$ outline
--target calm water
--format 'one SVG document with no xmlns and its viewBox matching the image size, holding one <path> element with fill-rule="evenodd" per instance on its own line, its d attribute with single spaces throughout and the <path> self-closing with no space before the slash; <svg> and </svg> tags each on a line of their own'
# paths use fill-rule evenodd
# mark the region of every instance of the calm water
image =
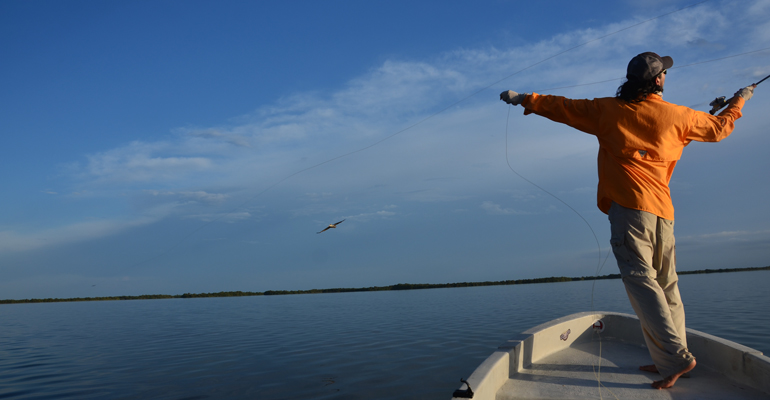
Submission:
<svg viewBox="0 0 770 400">
<path fill-rule="evenodd" d="M 504 340 L 535 325 L 571 313 L 591 310 L 592 282 L 575 282 L 492 287 L 386 292 L 196 299 L 0 305 L 0 399 L 215 399 L 222 398 L 265 399 L 449 399 L 453 390 Z M 688 326 L 770 353 L 770 271 L 680 276 L 680 286 L 686 306 Z M 620 280 L 597 281 L 593 297 L 595 310 L 632 313 Z"/>
</svg>

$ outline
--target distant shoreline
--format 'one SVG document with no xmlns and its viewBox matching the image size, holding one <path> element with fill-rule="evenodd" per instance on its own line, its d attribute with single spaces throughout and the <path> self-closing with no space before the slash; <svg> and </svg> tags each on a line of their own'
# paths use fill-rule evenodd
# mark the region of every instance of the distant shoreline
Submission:
<svg viewBox="0 0 770 400">
<path fill-rule="evenodd" d="M 237 297 L 306 294 L 339 293 L 427 289 L 511 285 L 562 282 L 583 281 L 613 279 L 620 279 L 619 273 L 600 276 L 576 277 L 556 277 L 529 279 L 497 281 L 449 283 L 441 284 L 414 284 L 404 283 L 386 286 L 359 288 L 343 288 L 296 290 L 292 291 L 284 290 L 270 290 L 263 292 L 254 292 L 234 291 L 211 293 L 187 293 L 180 295 L 151 295 L 72 298 L 46 298 L 42 299 L 0 300 L 0 304 L 46 303 L 61 302 L 130 300 L 168 299 L 179 298 Z M 764 267 L 723 269 L 710 269 L 690 271 L 677 271 L 678 275 L 702 274 L 736 272 L 770 270 L 770 266 Z"/>
</svg>

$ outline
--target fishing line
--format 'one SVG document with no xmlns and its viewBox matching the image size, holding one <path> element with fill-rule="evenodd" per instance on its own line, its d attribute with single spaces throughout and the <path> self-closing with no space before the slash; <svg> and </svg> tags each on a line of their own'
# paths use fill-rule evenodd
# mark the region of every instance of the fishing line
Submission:
<svg viewBox="0 0 770 400">
<path fill-rule="evenodd" d="M 601 247 L 596 234 L 589 222 L 578 211 L 563 200 L 549 191 L 524 176 L 514 169 L 510 162 L 508 147 L 509 126 L 511 105 L 507 111 L 505 130 L 505 155 L 508 168 L 516 175 L 523 180 L 557 200 L 574 212 L 586 225 L 589 229 L 596 243 L 598 252 L 598 257 L 597 268 L 592 285 L 590 309 L 593 314 L 594 311 L 594 305 L 595 285 L 600 272 L 608 259 L 612 248 L 609 249 L 603 261 L 602 262 Z M 601 374 L 602 344 L 601 335 L 598 335 L 598 365 L 592 362 L 592 369 L 597 382 L 600 399 L 602 399 L 602 387 L 608 390 L 612 396 L 618 399 L 614 392 L 601 382 Z M 770 48 L 756 50 L 732 55 L 688 64 L 687 64 L 670 69 L 675 69 L 684 68 L 746 55 L 769 50 Z M 616 81 L 623 78 L 617 78 L 615 79 L 583 84 L 540 90 L 547 91 L 591 85 Z"/>
<path fill-rule="evenodd" d="M 484 90 L 511 77 L 516 75 L 533 67 L 541 64 L 573 50 L 616 34 L 652 21 L 687 9 L 707 2 L 712 0 L 705 0 L 700 2 L 691 4 L 676 10 L 642 21 L 638 23 L 604 35 L 574 46 L 528 66 L 509 75 L 497 81 L 483 89 Z M 474 94 L 468 97 L 470 97 L 476 94 L 475 92 Z"/>
<path fill-rule="evenodd" d="M 265 193 L 282 183 L 302 173 L 356 153 L 362 152 L 417 126 L 476 95 L 492 86 L 505 80 L 533 66 L 523 69 L 477 91 L 470 95 L 457 101 L 435 113 L 365 147 L 335 157 L 294 172 L 269 186 L 227 212 L 195 228 L 182 237 L 165 251 L 161 253 L 126 267 L 123 270 L 153 261 L 171 252 L 193 235 L 208 226 L 223 219 L 248 205 Z M 671 70 L 680 69 L 752 54 L 770 50 L 769 47 L 761 49 L 687 64 L 670 68 Z M 618 77 L 618 78 L 573 85 L 549 88 L 534 90 L 538 92 L 545 92 L 593 85 L 611 82 L 616 82 L 626 77 Z M 512 171 L 529 183 L 549 194 L 553 195 L 514 171 Z M 507 130 L 506 132 L 506 147 L 507 145 Z M 508 166 L 513 170 L 509 162 Z M 577 48 L 577 46 L 569 50 Z"/>
<path fill-rule="evenodd" d="M 525 181 L 559 201 L 571 210 L 586 224 L 595 240 L 599 253 L 599 257 L 596 274 L 597 276 L 603 266 L 601 258 L 601 247 L 595 232 L 588 221 L 574 208 L 557 196 L 523 176 L 512 167 L 510 163 L 508 151 L 508 139 L 510 110 L 513 106 L 512 105 L 508 108 L 508 112 L 506 120 L 505 137 L 505 152 L 507 165 L 511 171 Z M 593 297 L 591 305 L 593 312 Z M 606 259 L 605 257 L 605 262 L 609 255 L 609 251 Z"/>
<path fill-rule="evenodd" d="M 176 242 L 160 253 L 129 265 L 119 271 L 120 272 L 155 260 L 172 252 L 182 243 L 204 228 L 223 219 L 241 209 L 270 190 L 282 183 L 302 173 L 351 155 L 370 149 L 439 115 L 459 104 L 514 76 L 566 53 L 589 44 L 658 19 L 707 2 L 712 0 L 704 0 L 686 6 L 670 12 L 659 15 L 576 45 L 525 67 L 489 84 L 474 92 L 456 101 L 428 116 L 367 146 L 326 160 L 308 167 L 299 170 L 277 181 L 235 207 L 230 211 L 219 216 L 191 230 Z"/>
<path fill-rule="evenodd" d="M 609 391 L 613 396 L 616 400 L 619 400 L 618 396 L 614 392 L 601 382 L 601 363 L 602 345 L 601 336 L 599 335 L 599 339 L 598 370 L 592 366 L 593 371 L 598 383 L 598 388 L 600 400 L 602 400 L 602 392 L 601 388 L 603 387 Z"/>
<path fill-rule="evenodd" d="M 672 70 L 690 67 L 692 66 L 714 62 L 755 53 L 761 52 L 765 51 L 770 50 L 770 47 L 761 49 L 728 56 L 687 64 L 670 68 L 669 70 Z M 625 76 L 612 79 L 592 82 L 590 83 L 580 84 L 550 88 L 535 90 L 535 92 L 542 92 L 573 88 L 587 86 L 611 82 L 616 82 L 625 78 Z"/>
<path fill-rule="evenodd" d="M 299 170 L 277 181 L 235 207 L 230 211 L 201 225 L 190 231 L 169 247 L 165 251 L 125 267 L 121 271 L 154 261 L 172 252 L 187 240 L 198 232 L 214 223 L 219 221 L 241 209 L 278 185 L 296 176 L 305 172 L 346 157 L 365 151 L 407 131 L 412 129 L 500 83 L 512 77 L 576 49 L 669 15 L 671 15 L 707 2 L 711 0 L 704 0 L 664 14 L 659 15 L 571 47 L 523 68 L 487 85 L 476 91 L 456 101 L 428 116 L 367 146 L 340 155 Z M 593 312 L 594 289 L 597 277 L 604 264 L 601 259 L 601 247 L 596 234 L 588 221 L 574 208 L 557 196 L 523 176 L 511 166 L 508 154 L 508 127 L 510 112 L 509 107 L 506 122 L 506 162 L 511 171 L 525 181 L 559 201 L 575 213 L 588 227 L 596 242 L 599 256 L 591 294 L 591 311 Z M 600 369 L 596 376 L 599 386 L 600 398 L 602 382 L 601 384 Z M 702 63 L 720 60 L 740 55 L 734 55 L 713 60 L 701 62 Z M 601 365 L 601 337 L 599 351 L 599 369 Z M 605 263 L 609 256 L 609 250 L 604 261 Z M 576 87 L 585 85 L 575 85 L 569 87 Z M 591 84 L 608 82 L 602 81 Z M 753 53 L 752 52 L 740 54 L 741 55 Z M 700 63 L 689 64 L 695 65 Z"/>
<path fill-rule="evenodd" d="M 586 224 L 594 238 L 597 246 L 598 255 L 597 268 L 592 284 L 591 295 L 591 304 L 590 311 L 594 314 L 594 298 L 595 284 L 599 273 L 609 257 L 610 250 L 609 249 L 603 263 L 601 256 L 601 247 L 596 234 L 589 222 L 585 219 L 581 213 L 557 196 L 522 175 L 511 166 L 508 151 L 508 145 L 509 127 L 510 111 L 513 105 L 508 107 L 505 129 L 505 150 L 506 162 L 510 170 L 519 177 L 530 184 L 554 198 L 563 204 L 571 210 Z M 615 398 L 619 400 L 615 394 L 601 382 L 601 353 L 602 349 L 601 334 L 599 337 L 598 370 L 596 363 L 592 362 L 592 369 L 597 381 L 600 399 L 602 399 L 602 387 L 605 387 Z"/>
<path fill-rule="evenodd" d="M 505 148 L 506 162 L 510 170 L 520 178 L 535 187 L 554 198 L 566 206 L 576 214 L 584 222 L 591 232 L 596 242 L 598 251 L 598 258 L 597 268 L 592 285 L 591 294 L 591 312 L 594 313 L 594 305 L 595 285 L 600 272 L 608 259 L 611 249 L 608 250 L 607 255 L 602 262 L 601 255 L 601 248 L 596 233 L 586 219 L 574 208 L 557 196 L 522 175 L 512 167 L 509 157 L 508 148 L 509 125 L 511 105 L 507 111 L 505 130 Z M 598 365 L 592 361 L 592 369 L 597 382 L 600 399 L 602 399 L 602 387 L 608 390 L 613 397 L 618 398 L 614 392 L 601 382 L 602 341 L 601 335 L 598 335 Z M 678 69 L 727 59 L 770 50 L 770 48 L 756 50 L 712 59 L 683 65 L 670 69 Z M 547 89 L 541 91 L 546 91 L 584 86 L 615 81 L 623 78 L 617 78 L 611 80 Z M 762 82 L 769 77 L 763 78 Z"/>
<path fill-rule="evenodd" d="M 575 213 L 586 225 L 589 229 L 596 242 L 599 255 L 599 259 L 592 287 L 591 302 L 591 311 L 594 312 L 594 297 L 595 285 L 598 275 L 608 259 L 611 249 L 607 253 L 603 261 L 601 258 L 601 248 L 596 234 L 587 220 L 574 208 L 557 196 L 523 176 L 511 166 L 508 151 L 509 122 L 511 106 L 508 110 L 506 121 L 505 135 L 506 163 L 511 171 L 525 181 L 559 201 Z M 684 68 L 723 60 L 770 50 L 770 47 L 741 53 L 712 59 L 692 63 L 670 68 L 671 70 Z M 617 79 L 606 80 L 589 83 L 546 89 L 536 90 L 539 91 L 548 91 L 585 86 L 610 82 L 615 82 L 624 78 L 615 78 Z"/>
<path fill-rule="evenodd" d="M 591 294 L 590 311 L 594 314 L 594 294 L 596 281 L 599 273 L 609 256 L 609 249 L 603 263 L 601 257 L 601 247 L 596 234 L 589 222 L 574 208 L 557 196 L 522 175 L 511 166 L 508 151 L 509 122 L 510 116 L 510 111 L 514 105 L 510 105 L 507 112 L 505 130 L 505 150 L 506 162 L 510 170 L 519 177 L 557 200 L 563 204 L 571 210 L 586 224 L 594 238 L 597 246 L 598 256 L 597 269 L 592 284 Z M 602 398 L 601 389 L 602 386 L 607 387 L 602 384 L 600 375 L 601 371 L 601 337 L 599 334 L 599 339 L 598 372 L 595 364 L 592 360 L 592 369 L 597 380 L 600 399 Z M 619 398 L 608 388 L 607 389 L 617 399 Z"/>
</svg>

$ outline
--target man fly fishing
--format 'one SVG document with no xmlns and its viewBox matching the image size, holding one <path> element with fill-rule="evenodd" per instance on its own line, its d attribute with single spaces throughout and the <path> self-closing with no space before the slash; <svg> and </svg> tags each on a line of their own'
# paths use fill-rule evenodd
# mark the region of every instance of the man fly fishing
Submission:
<svg viewBox="0 0 770 400">
<path fill-rule="evenodd" d="M 658 372 L 664 378 L 651 384 L 656 389 L 673 387 L 678 378 L 696 367 L 695 357 L 687 348 L 684 310 L 678 287 L 675 266 L 674 209 L 670 194 L 669 184 L 674 168 L 684 149 L 691 141 L 718 142 L 731 134 L 745 101 L 751 98 L 756 84 L 740 89 L 718 116 L 666 102 L 661 98 L 668 68 L 673 66 L 672 58 L 648 52 L 635 56 L 628 64 L 626 80 L 618 89 L 615 97 L 578 100 L 555 96 L 504 91 L 499 98 L 509 104 L 523 106 L 525 115 L 533 113 L 596 136 L 599 142 L 597 207 L 609 216 L 611 227 L 611 243 L 630 302 L 640 320 L 645 340 L 654 364 L 640 367 L 643 371 Z"/>
</svg>

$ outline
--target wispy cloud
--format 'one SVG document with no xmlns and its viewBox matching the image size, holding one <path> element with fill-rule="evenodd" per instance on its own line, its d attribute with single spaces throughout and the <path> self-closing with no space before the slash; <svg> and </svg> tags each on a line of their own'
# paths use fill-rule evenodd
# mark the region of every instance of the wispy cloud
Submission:
<svg viewBox="0 0 770 400">
<path fill-rule="evenodd" d="M 369 220 L 374 217 L 378 217 L 385 218 L 395 216 L 397 212 L 386 210 L 375 211 L 377 212 L 367 213 L 363 213 L 349 217 L 352 219 L 357 219 L 363 221 Z"/>
<path fill-rule="evenodd" d="M 212 204 L 216 204 L 224 202 L 230 195 L 219 193 L 209 193 L 205 191 L 183 191 L 179 192 L 151 190 L 144 190 L 148 194 L 157 197 L 161 197 L 177 199 L 180 201 L 191 202 L 200 202 Z"/>
<path fill-rule="evenodd" d="M 123 183 L 168 181 L 194 173 L 210 169 L 214 164 L 210 158 L 199 156 L 171 155 L 180 147 L 178 143 L 173 143 L 162 141 L 153 143 L 133 142 L 125 146 L 87 156 L 87 162 L 81 167 L 77 164 L 70 166 L 78 178 L 85 181 L 89 181 L 93 184 L 105 184 L 109 185 Z"/>
<path fill-rule="evenodd" d="M 770 230 L 757 230 L 755 231 L 725 231 L 694 235 L 683 236 L 676 239 L 681 242 L 698 243 L 714 242 L 737 241 L 753 241 L 762 238 L 762 240 L 767 240 L 770 235 Z"/>
<path fill-rule="evenodd" d="M 152 197 L 165 203 L 211 206 L 245 198 L 290 176 L 292 180 L 282 183 L 282 200 L 274 201 L 282 208 L 290 198 L 294 217 L 337 212 L 341 193 L 376 193 L 380 201 L 458 203 L 500 191 L 511 174 L 504 163 L 503 135 L 510 135 L 509 160 L 529 178 L 545 184 L 575 173 L 574 165 L 591 165 L 595 158 L 595 139 L 537 117 L 521 117 L 521 109 L 513 109 L 509 126 L 505 125 L 507 109 L 495 98 L 502 88 L 529 91 L 539 88 L 595 82 L 623 76 L 628 58 L 642 51 L 651 50 L 674 55 L 678 64 L 719 56 L 727 41 L 713 34 L 715 27 L 733 26 L 740 11 L 703 5 L 621 32 L 598 41 L 593 40 L 645 20 L 641 17 L 559 34 L 542 41 L 505 48 L 486 47 L 457 49 L 418 60 L 390 59 L 330 92 L 309 91 L 290 94 L 249 114 L 217 126 L 175 129 L 163 140 L 135 142 L 89 155 L 68 170 L 74 182 L 72 192 L 97 193 L 115 197 Z M 715 91 L 684 73 L 666 83 L 674 87 L 675 101 L 684 104 L 701 102 Z M 569 89 L 565 93 L 572 97 L 611 96 L 620 81 L 607 84 Z M 218 218 L 219 211 L 167 207 L 168 212 L 184 213 L 190 218 L 208 221 Z M 480 207 L 485 213 L 500 215 L 520 215 L 526 212 L 485 200 Z M 573 182 L 562 193 L 585 195 L 586 181 Z M 394 210 L 362 213 L 352 218 L 391 217 Z M 234 210 L 228 222 L 254 217 L 248 210 Z M 753 7 L 766 14 L 768 1 L 754 2 Z M 742 68 L 739 60 L 728 60 L 722 68 Z M 746 32 L 732 32 L 732 40 L 748 39 Z M 551 56 L 590 41 L 550 61 Z M 481 90 L 496 81 L 489 90 Z"/>
<path fill-rule="evenodd" d="M 524 215 L 528 213 L 514 209 L 508 208 L 504 208 L 500 205 L 489 201 L 485 201 L 481 204 L 481 208 L 490 214 L 497 215 Z"/>
<path fill-rule="evenodd" d="M 192 137 L 198 137 L 208 139 L 220 140 L 240 147 L 251 147 L 251 144 L 248 138 L 240 135 L 228 132 L 224 132 L 214 129 L 207 129 L 203 130 L 193 130 L 187 131 L 184 133 Z"/>
<path fill-rule="evenodd" d="M 205 176 L 195 176 L 194 182 L 202 188 L 224 177 L 241 176 L 240 185 L 248 185 L 244 170 L 265 171 L 274 160 L 269 155 L 279 155 L 284 162 L 302 159 L 311 153 L 320 154 L 315 159 L 322 161 L 343 153 L 340 147 L 352 150 L 366 146 L 462 98 L 495 80 L 573 47 L 642 21 L 641 18 L 560 34 L 548 40 L 507 49 L 483 48 L 454 50 L 428 60 L 387 60 L 362 76 L 355 77 L 337 91 L 326 93 L 309 91 L 288 96 L 241 119 L 241 124 L 194 129 L 178 129 L 180 135 L 158 142 L 137 142 L 88 156 L 85 165 L 78 169 L 81 178 L 97 183 L 136 182 L 188 182 L 191 176 L 205 172 Z M 701 49 L 706 42 L 709 52 L 723 42 L 708 42 L 714 27 L 724 26 L 724 16 L 718 11 L 705 6 L 698 6 L 665 18 L 688 23 L 673 23 L 669 20 L 656 20 L 560 55 L 557 60 L 546 62 L 500 84 L 524 91 L 541 81 L 549 86 L 561 83 L 575 84 L 606 79 L 613 76 L 623 76 L 626 59 L 653 43 L 670 50 Z M 458 108 L 443 112 L 441 119 L 451 120 L 454 115 L 464 115 L 465 109 Z M 421 142 L 433 139 L 424 135 L 411 135 L 410 146 L 420 147 Z M 551 143 L 553 152 L 572 151 L 570 144 Z M 468 134 L 451 127 L 444 134 Z M 485 105 L 495 100 L 494 93 L 489 93 Z M 593 88 L 576 90 L 595 93 Z M 486 157 L 485 152 L 479 152 L 475 157 Z M 484 130 L 484 125 L 477 125 L 477 129 Z M 411 133 L 421 132 L 422 126 Z"/>
<path fill-rule="evenodd" d="M 113 235 L 128 229 L 150 224 L 157 220 L 148 216 L 135 220 L 105 220 L 82 222 L 44 230 L 32 233 L 22 233 L 8 230 L 0 231 L 0 253 L 20 252 L 33 250 L 44 247 L 64 245 Z"/>
<path fill-rule="evenodd" d="M 184 218 L 189 219 L 195 219 L 199 220 L 203 222 L 214 222 L 214 221 L 230 223 L 251 219 L 253 217 L 251 213 L 243 211 L 243 212 L 218 213 L 200 214 L 193 214 L 185 216 Z"/>
</svg>

